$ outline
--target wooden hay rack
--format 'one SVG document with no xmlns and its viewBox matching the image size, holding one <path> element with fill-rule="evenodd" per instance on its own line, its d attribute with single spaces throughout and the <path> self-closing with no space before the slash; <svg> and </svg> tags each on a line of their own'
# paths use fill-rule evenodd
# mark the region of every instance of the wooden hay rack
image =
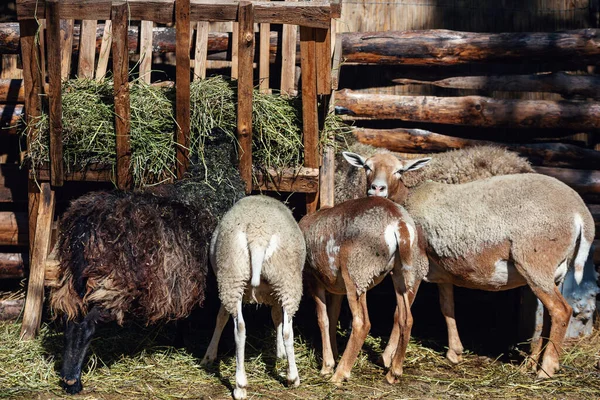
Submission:
<svg viewBox="0 0 600 400">
<path fill-rule="evenodd" d="M 130 131 L 128 21 L 140 21 L 140 76 L 150 80 L 153 23 L 175 24 L 176 32 L 176 148 L 177 155 L 176 176 L 181 178 L 189 164 L 190 120 L 190 83 L 192 65 L 195 78 L 204 77 L 207 63 L 208 22 L 234 22 L 231 68 L 238 87 L 237 134 L 240 147 L 239 167 L 248 193 L 254 190 L 271 190 L 306 193 L 308 213 L 316 210 L 320 190 L 324 190 L 320 204 L 332 205 L 333 185 L 320 185 L 319 128 L 320 124 L 318 98 L 323 95 L 325 105 L 331 92 L 331 19 L 340 16 L 339 4 L 327 1 L 306 2 L 207 0 L 135 0 L 121 1 L 98 0 L 17 0 L 17 9 L 20 28 L 24 81 L 25 118 L 35 118 L 41 115 L 44 101 L 48 102 L 47 107 L 50 123 L 49 166 L 30 173 L 29 192 L 29 218 L 30 272 L 21 335 L 24 340 L 35 337 L 40 326 L 44 294 L 44 282 L 52 273 L 48 260 L 52 244 L 52 229 L 56 199 L 54 191 L 68 181 L 113 181 L 121 189 L 132 188 L 131 166 Z M 293 88 L 293 72 L 295 65 L 296 40 L 293 25 L 300 25 L 300 49 L 303 137 L 305 151 L 303 168 L 269 172 L 254 185 L 252 179 L 252 96 L 254 85 L 254 73 L 255 23 L 260 25 L 260 52 L 258 65 L 262 91 L 268 90 L 269 49 L 269 24 L 284 24 L 284 59 L 292 59 L 282 65 L 282 91 L 290 92 Z M 74 20 L 81 20 L 77 76 L 103 78 L 110 56 L 113 67 L 116 144 L 116 166 L 114 170 L 94 167 L 67 173 L 63 162 L 61 82 L 70 75 Z M 96 63 L 96 30 L 98 20 L 106 20 L 98 59 Z M 329 150 L 323 170 L 332 181 L 332 158 Z M 195 57 L 191 59 L 192 26 L 196 26 Z M 37 133 L 28 131 L 28 138 Z"/>
</svg>

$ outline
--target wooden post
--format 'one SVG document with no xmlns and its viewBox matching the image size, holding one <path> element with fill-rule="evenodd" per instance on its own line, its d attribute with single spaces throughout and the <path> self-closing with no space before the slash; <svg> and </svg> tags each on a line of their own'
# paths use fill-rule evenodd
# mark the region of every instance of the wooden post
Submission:
<svg viewBox="0 0 600 400">
<path fill-rule="evenodd" d="M 31 340 L 36 336 L 40 326 L 44 297 L 44 284 L 45 262 L 50 250 L 51 232 L 51 228 L 54 215 L 55 201 L 55 197 L 54 192 L 51 188 L 49 183 L 42 183 L 39 207 L 37 215 L 37 219 L 35 235 L 36 238 L 31 259 L 26 302 L 23 317 L 21 332 L 21 340 Z"/>
<path fill-rule="evenodd" d="M 181 179 L 188 167 L 189 163 L 190 133 L 190 0 L 176 0 L 175 6 L 176 32 L 176 120 L 178 126 L 176 140 L 177 164 L 177 178 Z"/>
<path fill-rule="evenodd" d="M 80 42 L 78 66 L 78 77 L 83 78 L 93 78 L 94 72 L 94 66 L 96 43 L 96 38 L 97 20 L 83 20 L 81 23 Z"/>
<path fill-rule="evenodd" d="M 260 31 L 259 42 L 259 88 L 261 93 L 269 93 L 270 65 L 270 23 L 261 23 L 259 26 Z"/>
<path fill-rule="evenodd" d="M 231 80 L 237 80 L 239 76 L 238 68 L 239 60 L 238 62 L 239 56 L 239 30 L 240 30 L 239 26 L 239 22 L 232 22 L 231 51 L 232 51 L 231 58 Z"/>
<path fill-rule="evenodd" d="M 154 23 L 151 21 L 141 21 L 140 32 L 140 56 L 139 75 L 141 79 L 145 82 L 149 84 L 151 80 L 152 53 L 153 27 Z"/>
<path fill-rule="evenodd" d="M 68 79 L 70 75 L 73 45 L 73 41 L 74 19 L 68 19 L 66 20 L 61 20 L 60 25 L 61 42 L 60 46 L 61 52 L 60 60 L 61 64 L 61 78 L 64 80 Z"/>
<path fill-rule="evenodd" d="M 284 24 L 282 28 L 282 60 L 281 83 L 280 87 L 282 92 L 291 95 L 294 93 L 295 89 L 296 53 L 297 35 L 298 27 L 295 25 Z"/>
<path fill-rule="evenodd" d="M 111 11 L 112 27 L 113 37 L 112 46 L 114 86 L 115 125 L 116 141 L 116 164 L 117 186 L 121 189 L 126 189 L 131 187 L 132 183 L 132 175 L 130 169 L 131 156 L 130 139 L 130 108 L 128 74 L 129 70 L 128 61 L 127 31 L 128 21 L 128 5 L 124 2 L 114 2 Z"/>
<path fill-rule="evenodd" d="M 210 26 L 208 21 L 198 21 L 196 27 L 196 39 L 194 61 L 194 80 L 200 79 L 204 79 L 206 77 L 208 41 L 209 27 Z"/>
<path fill-rule="evenodd" d="M 61 42 L 60 19 L 59 13 L 60 8 L 60 4 L 58 0 L 46 0 L 47 40 L 49 92 L 49 115 L 50 143 L 49 145 L 51 184 L 58 187 L 63 186 L 64 180 L 62 129 L 62 104 L 61 81 L 61 50 L 60 46 Z"/>
<path fill-rule="evenodd" d="M 317 92 L 316 49 L 316 34 L 314 28 L 300 27 L 300 32 L 302 87 L 302 94 L 303 136 L 305 156 L 305 167 L 319 168 L 318 152 L 319 132 L 317 102 Z M 315 212 L 317 208 L 318 198 L 318 193 L 307 193 L 307 213 Z"/>
<path fill-rule="evenodd" d="M 317 94 L 322 95 L 327 95 L 331 93 L 332 82 L 331 63 L 331 29 L 315 29 L 316 49 L 316 70 L 317 76 L 316 80 L 317 88 Z"/>
<path fill-rule="evenodd" d="M 240 148 L 239 155 L 239 166 L 241 176 L 245 183 L 246 193 L 252 192 L 252 114 L 253 92 L 253 60 L 254 38 L 254 23 L 253 6 L 251 2 L 242 0 L 239 4 L 238 19 L 238 24 L 239 28 L 238 35 L 238 100 L 237 123 L 237 135 Z"/>
<path fill-rule="evenodd" d="M 102 37 L 101 44 L 96 72 L 96 80 L 100 80 L 104 78 L 106 74 L 108 62 L 110 55 L 110 50 L 112 46 L 112 20 L 106 20 L 105 22 L 103 35 Z"/>
</svg>

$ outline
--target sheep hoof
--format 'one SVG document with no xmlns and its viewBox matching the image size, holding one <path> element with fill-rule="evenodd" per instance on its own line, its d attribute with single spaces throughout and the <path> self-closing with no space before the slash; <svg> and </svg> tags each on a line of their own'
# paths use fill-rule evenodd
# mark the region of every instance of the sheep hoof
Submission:
<svg viewBox="0 0 600 400">
<path fill-rule="evenodd" d="M 451 363 L 456 365 L 456 364 L 460 363 L 463 359 L 462 358 L 462 354 L 457 353 L 454 351 L 450 349 L 449 349 L 446 354 L 446 357 Z"/>
<path fill-rule="evenodd" d="M 299 376 L 297 376 L 294 378 L 288 377 L 288 385 L 293 387 L 297 387 L 300 385 L 300 381 Z"/>
<path fill-rule="evenodd" d="M 207 356 L 205 356 L 200 363 L 201 366 L 207 366 L 212 364 L 215 360 L 215 358 L 211 358 Z"/>
<path fill-rule="evenodd" d="M 338 386 L 339 386 L 345 381 L 349 379 L 351 374 L 349 372 L 347 373 L 341 373 L 340 371 L 336 371 L 336 373 L 332 376 L 331 381 L 333 383 Z"/>
<path fill-rule="evenodd" d="M 76 394 L 82 391 L 83 387 L 81 381 L 82 380 L 76 379 L 68 380 L 63 378 L 63 386 L 65 391 L 69 394 Z"/>
<path fill-rule="evenodd" d="M 391 370 L 386 374 L 386 379 L 387 383 L 392 385 L 398 383 L 401 375 L 402 375 L 402 371 L 398 374 L 394 373 L 393 374 Z"/>
<path fill-rule="evenodd" d="M 236 400 L 246 399 L 247 397 L 247 392 L 245 388 L 237 387 L 236 387 L 233 392 L 233 398 Z"/>
</svg>

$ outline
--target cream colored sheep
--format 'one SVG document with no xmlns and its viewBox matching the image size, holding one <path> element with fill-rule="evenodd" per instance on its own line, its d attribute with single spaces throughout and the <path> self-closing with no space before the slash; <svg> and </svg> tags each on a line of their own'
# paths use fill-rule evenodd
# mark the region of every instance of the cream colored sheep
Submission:
<svg viewBox="0 0 600 400">
<path fill-rule="evenodd" d="M 217 318 L 215 331 L 202 362 L 203 365 L 216 359 L 218 344 L 222 332 L 230 314 L 234 319 L 234 334 L 236 345 L 236 383 L 233 395 L 235 399 L 246 399 L 247 378 L 244 367 L 244 353 L 246 330 L 242 312 L 242 302 L 272 305 L 273 320 L 277 329 L 277 356 L 288 360 L 287 381 L 297 387 L 300 382 L 294 356 L 292 320 L 298 308 L 302 295 L 302 272 L 306 256 L 306 250 L 304 238 L 291 212 L 284 204 L 270 197 L 260 195 L 243 198 L 228 211 L 220 222 L 212 237 L 210 253 L 211 261 L 217 280 L 221 305 Z"/>
<path fill-rule="evenodd" d="M 408 191 L 400 179 L 403 173 L 411 169 L 424 166 L 430 159 L 402 161 L 390 154 L 374 156 L 368 159 L 356 154 L 346 154 L 348 160 L 356 166 L 366 169 L 368 195 L 390 197 L 404 204 L 417 225 L 423 230 L 430 267 L 425 281 L 491 291 L 497 291 L 528 285 L 550 314 L 550 321 L 544 321 L 544 331 L 550 331 L 546 347 L 541 339 L 532 347 L 532 359 L 535 366 L 543 351 L 538 377 L 551 377 L 559 369 L 559 356 L 572 309 L 555 285 L 561 282 L 570 266 L 575 267 L 575 279 L 579 284 L 594 235 L 594 221 L 582 199 L 575 191 L 556 179 L 538 174 L 522 174 L 499 176 L 456 185 L 425 182 Z M 390 340 L 387 350 L 393 355 L 394 341 Z M 449 348 L 456 346 L 449 337 Z"/>
</svg>

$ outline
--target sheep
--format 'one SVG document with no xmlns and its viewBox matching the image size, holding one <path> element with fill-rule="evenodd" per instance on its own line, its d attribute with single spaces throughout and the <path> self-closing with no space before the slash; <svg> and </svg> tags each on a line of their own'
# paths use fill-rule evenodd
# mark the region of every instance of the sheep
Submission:
<svg viewBox="0 0 600 400">
<path fill-rule="evenodd" d="M 115 321 L 121 325 L 129 318 L 136 317 L 147 323 L 185 318 L 194 307 L 201 305 L 204 299 L 210 237 L 223 209 L 243 195 L 243 184 L 234 165 L 228 170 L 224 168 L 206 178 L 200 166 L 196 174 L 174 184 L 164 184 L 142 191 L 93 192 L 75 200 L 61 218 L 59 230 L 58 253 L 60 259 L 58 284 L 51 291 L 50 304 L 56 315 L 63 315 L 65 320 L 65 343 L 62 367 L 60 373 L 63 386 L 68 393 L 74 394 L 83 390 L 80 370 L 98 322 Z M 213 136 L 206 141 L 207 157 L 228 158 L 226 149 L 236 149 L 233 141 L 226 142 L 222 132 L 213 131 Z M 217 183 L 221 184 L 219 194 L 212 189 Z"/>
<path fill-rule="evenodd" d="M 370 329 L 370 323 L 366 300 L 366 291 L 376 285 L 391 271 L 398 305 L 395 326 L 398 330 L 395 346 L 396 351 L 386 378 L 389 383 L 394 383 L 402 373 L 402 364 L 412 326 L 411 305 L 418 286 L 426 271 L 426 258 L 423 249 L 419 247 L 419 241 L 413 220 L 402 207 L 388 200 L 376 197 L 351 200 L 306 216 L 299 223 L 305 237 L 307 248 L 307 268 L 306 279 L 308 290 L 315 301 L 323 348 L 323 360 L 321 375 L 332 374 L 335 363 L 334 358 L 335 329 L 330 333 L 331 326 L 336 324 L 337 315 L 332 319 L 326 301 L 326 294 L 346 295 L 352 314 L 352 330 L 347 346 L 331 380 L 337 384 L 349 378 L 352 367 Z"/>
<path fill-rule="evenodd" d="M 393 183 L 390 190 L 393 194 L 391 199 L 403 205 L 407 194 L 411 189 L 428 180 L 443 183 L 455 184 L 468 182 L 493 176 L 535 172 L 527 160 L 503 148 L 494 146 L 476 146 L 469 148 L 430 155 L 431 160 L 427 168 L 421 169 L 416 166 L 400 176 L 403 185 L 397 186 Z M 365 196 L 365 188 L 367 184 L 367 179 L 364 168 L 358 169 L 353 165 L 345 160 L 344 153 L 337 155 L 335 190 L 335 200 L 336 204 L 352 198 L 359 198 Z M 463 346 L 459 337 L 454 316 L 453 286 L 449 284 L 443 283 L 438 285 L 440 305 L 447 325 L 449 346 L 445 356 L 449 361 L 456 364 L 462 360 Z M 378 149 L 374 147 L 356 142 L 349 147 L 354 151 L 371 156 L 375 159 L 387 159 L 392 153 L 385 149 Z M 331 303 L 337 308 L 333 311 L 335 315 L 339 314 L 339 300 L 332 296 Z M 388 349 L 383 356 L 383 362 L 385 366 L 389 366 L 390 355 Z"/>
<path fill-rule="evenodd" d="M 290 210 L 278 200 L 261 195 L 243 198 L 228 211 L 220 222 L 212 237 L 210 251 L 211 264 L 216 275 L 221 306 L 217 316 L 216 326 L 202 363 L 207 364 L 216 359 L 219 340 L 225 325 L 232 314 L 234 321 L 234 334 L 236 346 L 236 381 L 233 396 L 236 400 L 247 398 L 247 380 L 244 366 L 244 354 L 246 329 L 242 312 L 242 302 L 271 305 L 273 321 L 277 330 L 277 357 L 288 359 L 287 381 L 294 386 L 298 386 L 300 382 L 294 356 L 292 320 L 299 306 L 303 291 L 302 274 L 306 256 L 306 248 L 304 238 Z"/>
<path fill-rule="evenodd" d="M 350 163 L 367 171 L 367 195 L 388 197 L 405 206 L 417 225 L 422 229 L 430 265 L 425 281 L 442 284 L 441 288 L 453 285 L 491 291 L 498 291 L 528 285 L 547 310 L 551 320 L 544 319 L 544 332 L 549 332 L 548 346 L 544 346 L 544 339 L 533 343 L 531 353 L 532 366 L 539 365 L 538 378 L 552 377 L 559 367 L 559 356 L 572 309 L 555 286 L 563 280 L 569 266 L 574 265 L 576 282 L 581 282 L 583 270 L 594 236 L 594 223 L 591 214 L 578 194 L 566 185 L 554 178 L 538 174 L 521 174 L 497 176 L 462 184 L 451 185 L 434 182 L 425 182 L 408 190 L 400 178 L 405 172 L 422 167 L 429 162 L 430 158 L 402 161 L 390 154 L 380 154 L 367 159 L 355 153 L 345 153 Z M 457 354 L 463 352 L 455 325 L 448 324 L 449 336 L 453 327 L 455 338 L 449 337 L 449 348 Z M 453 301 L 441 307 L 447 321 L 453 321 Z M 393 354 L 394 344 L 391 340 L 386 350 Z M 542 364 L 537 363 L 542 356 Z"/>
</svg>

